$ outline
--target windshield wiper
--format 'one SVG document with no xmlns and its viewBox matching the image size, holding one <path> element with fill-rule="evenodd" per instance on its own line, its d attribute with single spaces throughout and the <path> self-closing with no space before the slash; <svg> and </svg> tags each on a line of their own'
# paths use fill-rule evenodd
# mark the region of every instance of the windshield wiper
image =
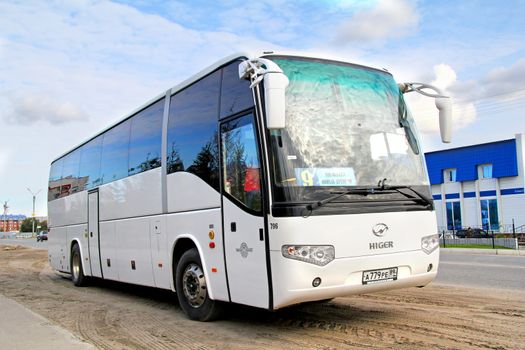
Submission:
<svg viewBox="0 0 525 350">
<path fill-rule="evenodd" d="M 409 186 L 389 186 L 387 185 L 378 190 L 393 190 L 399 193 L 404 195 L 409 198 L 422 201 L 427 207 L 431 207 L 432 205 L 432 199 L 421 193 L 413 188 Z M 405 189 L 409 190 L 417 196 L 419 198 L 412 197 L 407 193 L 406 193 L 400 190 Z"/>
<path fill-rule="evenodd" d="M 403 195 L 412 200 L 420 201 L 424 203 L 428 207 L 432 206 L 432 201 L 430 198 L 409 186 L 389 186 L 385 184 L 386 179 L 382 179 L 377 187 L 364 187 L 354 188 L 346 191 L 340 192 L 331 192 L 336 194 L 335 195 L 319 201 L 306 205 L 306 210 L 310 211 L 310 212 L 318 208 L 343 196 L 351 194 L 355 194 L 359 195 L 366 196 L 370 194 L 375 194 L 390 191 L 394 191 Z M 401 191 L 403 189 L 409 190 L 418 197 L 413 197 L 409 194 Z"/>
<path fill-rule="evenodd" d="M 420 200 L 422 200 L 429 208 L 432 204 L 432 199 L 421 193 L 413 188 L 409 186 L 402 185 L 392 186 L 386 185 L 387 178 L 384 178 L 379 180 L 376 191 L 393 190 L 404 195 L 409 198 L 416 199 L 417 199 L 412 197 L 408 194 L 401 191 L 401 189 L 407 189 L 411 191 L 418 196 Z"/>
<path fill-rule="evenodd" d="M 409 186 L 390 186 L 386 184 L 387 178 L 381 179 L 376 187 L 357 187 L 341 192 L 330 192 L 335 195 L 319 201 L 306 205 L 305 209 L 310 213 L 302 216 L 308 217 L 312 211 L 326 204 L 346 195 L 355 194 L 364 196 L 383 192 L 392 192 L 393 191 L 399 193 L 412 200 L 424 202 L 425 206 L 430 208 L 432 205 L 432 199 Z M 408 189 L 418 197 L 413 197 L 409 194 L 402 191 L 402 189 Z"/>
<path fill-rule="evenodd" d="M 306 208 L 307 210 L 311 211 L 318 208 L 343 196 L 350 194 L 356 194 L 366 196 L 369 194 L 373 194 L 375 192 L 375 188 L 370 188 L 365 187 L 361 188 L 354 188 L 346 191 L 340 192 L 330 192 L 336 195 L 327 198 L 307 205 Z"/>
</svg>

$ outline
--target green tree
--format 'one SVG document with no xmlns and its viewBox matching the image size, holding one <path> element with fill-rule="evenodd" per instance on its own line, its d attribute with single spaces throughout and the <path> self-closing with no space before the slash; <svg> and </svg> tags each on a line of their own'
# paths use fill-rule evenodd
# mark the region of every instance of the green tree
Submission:
<svg viewBox="0 0 525 350">
<path fill-rule="evenodd" d="M 217 143 L 213 141 L 208 141 L 197 155 L 193 163 L 186 171 L 190 172 L 198 176 L 209 184 L 215 188 L 219 188 L 218 157 L 217 159 L 218 152 L 217 148 Z"/>
<path fill-rule="evenodd" d="M 20 228 L 20 232 L 32 232 L 33 219 L 31 218 L 27 218 L 23 220 L 21 225 Z M 35 231 L 37 224 L 35 219 L 35 221 Z"/>
<path fill-rule="evenodd" d="M 48 229 L 48 225 L 47 220 L 44 220 L 40 222 L 38 221 L 36 222 L 38 222 L 36 226 L 41 226 L 40 230 L 43 231 L 47 231 Z"/>
</svg>

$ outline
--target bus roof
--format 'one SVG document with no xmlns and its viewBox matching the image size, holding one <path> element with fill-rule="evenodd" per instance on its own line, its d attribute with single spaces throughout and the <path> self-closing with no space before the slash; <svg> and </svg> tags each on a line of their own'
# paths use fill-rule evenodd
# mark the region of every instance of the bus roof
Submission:
<svg viewBox="0 0 525 350">
<path fill-rule="evenodd" d="M 123 122 L 142 110 L 166 96 L 175 94 L 177 92 L 185 88 L 221 67 L 235 60 L 252 58 L 278 56 L 286 56 L 310 58 L 323 59 L 345 63 L 351 63 L 357 65 L 382 71 L 386 71 L 386 70 L 368 66 L 357 62 L 349 62 L 343 58 L 329 54 L 317 53 L 308 53 L 297 51 L 284 51 L 280 52 L 272 51 L 263 51 L 261 52 L 238 52 L 228 56 L 218 61 L 164 92 L 151 99 L 137 108 L 133 110 L 125 116 L 79 144 L 54 159 L 51 163 L 53 163 L 67 155 L 110 129 Z"/>
</svg>

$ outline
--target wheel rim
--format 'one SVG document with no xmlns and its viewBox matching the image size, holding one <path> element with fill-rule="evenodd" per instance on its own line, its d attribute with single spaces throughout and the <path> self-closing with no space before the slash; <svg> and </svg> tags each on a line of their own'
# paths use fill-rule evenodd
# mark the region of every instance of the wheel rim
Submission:
<svg viewBox="0 0 525 350">
<path fill-rule="evenodd" d="M 72 266 L 73 280 L 75 281 L 77 280 L 80 273 L 80 261 L 79 254 L 75 253 L 74 252 L 72 262 Z"/>
<path fill-rule="evenodd" d="M 182 279 L 183 289 L 184 295 L 190 306 L 194 308 L 198 308 L 202 306 L 206 300 L 207 292 L 206 282 L 203 271 L 200 266 L 194 263 L 190 263 L 186 268 L 183 275 Z"/>
</svg>

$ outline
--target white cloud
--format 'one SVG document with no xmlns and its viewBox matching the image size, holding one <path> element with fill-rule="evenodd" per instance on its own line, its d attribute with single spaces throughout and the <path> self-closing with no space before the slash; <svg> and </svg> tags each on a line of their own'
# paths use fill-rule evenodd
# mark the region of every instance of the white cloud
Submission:
<svg viewBox="0 0 525 350">
<path fill-rule="evenodd" d="M 6 172 L 10 157 L 10 152 L 6 150 L 0 150 L 0 175 L 4 175 Z"/>
<path fill-rule="evenodd" d="M 336 40 L 339 44 L 358 43 L 365 41 L 373 41 L 401 37 L 406 35 L 417 29 L 419 21 L 419 15 L 413 3 L 408 0 L 380 0 L 375 7 L 357 12 L 347 21 L 340 26 Z"/>
<path fill-rule="evenodd" d="M 457 82 L 457 74 L 451 66 L 442 63 L 434 66 L 434 78 L 431 84 L 441 89 L 444 94 L 452 98 L 452 111 L 453 133 L 475 122 L 477 113 L 475 105 L 471 102 L 467 102 L 455 99 L 453 94 L 448 90 Z M 435 134 L 439 133 L 439 114 L 435 104 L 435 100 L 431 98 L 413 92 L 406 95 L 407 101 L 414 115 L 414 118 L 419 129 L 422 133 Z"/>
<path fill-rule="evenodd" d="M 0 119 L 2 123 L 2 148 L 0 156 L 0 165 L 5 164 L 6 154 L 14 154 L 9 159 L 9 171 L 3 172 L 0 193 L 12 199 L 13 212 L 29 213 L 30 202 L 27 198 L 25 187 L 46 188 L 50 161 L 121 118 L 126 114 L 217 60 L 241 49 L 276 48 L 272 43 L 248 36 L 214 30 L 204 31 L 192 30 L 154 14 L 146 14 L 126 5 L 100 1 L 48 2 L 28 1 L 13 3 L 0 1 Z M 38 213 L 45 213 L 46 202 L 44 196 L 39 196 L 37 206 Z M 71 122 L 85 120 L 89 115 L 89 123 Z"/>
<path fill-rule="evenodd" d="M 510 93 L 515 92 L 516 90 L 525 88 L 525 59 L 521 59 L 509 67 L 499 68 L 495 69 L 489 73 L 483 81 L 485 84 L 485 88 L 493 93 L 509 92 Z"/>
<path fill-rule="evenodd" d="M 525 59 L 522 59 L 507 67 L 501 67 L 495 68 L 477 81 L 471 80 L 452 87 L 452 91 L 458 95 L 462 100 L 476 102 L 491 99 L 499 101 L 508 101 L 525 98 L 524 90 L 525 88 Z"/>
<path fill-rule="evenodd" d="M 443 90 L 445 90 L 450 86 L 456 82 L 457 78 L 456 72 L 449 65 L 441 63 L 433 67 L 435 78 L 432 82 L 432 86 L 433 85 Z"/>
<path fill-rule="evenodd" d="M 49 96 L 28 94 L 26 97 L 13 98 L 9 101 L 11 105 L 4 119 L 8 122 L 20 125 L 31 125 L 40 121 L 44 121 L 54 125 L 68 123 L 78 121 L 88 121 L 88 115 L 73 104 L 68 102 L 60 102 Z"/>
</svg>

